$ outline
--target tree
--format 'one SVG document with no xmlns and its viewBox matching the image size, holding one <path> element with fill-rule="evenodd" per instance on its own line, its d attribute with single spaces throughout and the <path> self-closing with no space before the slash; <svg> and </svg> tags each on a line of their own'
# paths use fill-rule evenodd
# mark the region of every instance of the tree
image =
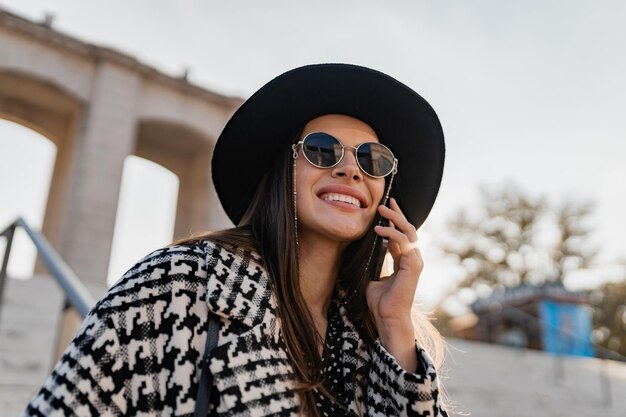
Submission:
<svg viewBox="0 0 626 417">
<path fill-rule="evenodd" d="M 462 209 L 447 223 L 447 231 L 440 243 L 441 248 L 462 267 L 464 276 L 453 291 L 457 294 L 471 290 L 473 298 L 490 295 L 493 291 L 525 284 L 563 283 L 572 272 L 584 271 L 593 267 L 598 251 L 591 241 L 593 231 L 590 225 L 590 218 L 593 213 L 593 205 L 587 202 L 568 202 L 557 205 L 550 205 L 545 197 L 531 197 L 515 186 L 496 190 L 482 189 L 478 206 L 474 210 Z M 617 282 L 607 282 L 590 292 L 591 306 L 593 310 L 593 341 L 596 346 L 596 356 L 626 361 L 626 260 L 617 263 L 624 272 L 624 279 Z M 451 318 L 442 303 L 437 307 L 438 327 L 442 332 L 453 333 L 449 326 Z"/>
<path fill-rule="evenodd" d="M 465 275 L 457 287 L 472 289 L 477 296 L 488 296 L 492 291 L 518 285 L 563 282 L 569 273 L 590 268 L 598 251 L 589 244 L 591 230 L 588 223 L 594 207 L 590 203 L 570 202 L 556 207 L 550 206 L 545 197 L 531 197 L 513 185 L 497 190 L 482 189 L 480 202 L 476 210 L 461 209 L 448 223 L 446 238 L 441 243 L 444 252 L 455 259 L 463 269 Z"/>
<path fill-rule="evenodd" d="M 553 276 L 562 279 L 569 273 L 575 270 L 581 270 L 590 268 L 597 255 L 598 250 L 589 243 L 589 238 L 592 232 L 587 220 L 593 212 L 593 205 L 590 203 L 564 203 L 556 211 L 556 224 L 560 233 L 552 254 Z"/>
<path fill-rule="evenodd" d="M 618 282 L 609 282 L 602 285 L 593 291 L 591 295 L 593 310 L 593 336 L 594 342 L 607 350 L 598 350 L 597 356 L 615 359 L 626 360 L 626 278 Z M 617 356 L 612 352 L 617 352 L 621 357 Z"/>
</svg>

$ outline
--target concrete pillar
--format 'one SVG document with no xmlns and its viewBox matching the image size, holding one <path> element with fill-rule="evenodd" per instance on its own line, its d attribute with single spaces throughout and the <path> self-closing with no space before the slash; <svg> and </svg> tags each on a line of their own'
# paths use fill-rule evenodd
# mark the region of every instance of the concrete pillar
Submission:
<svg viewBox="0 0 626 417">
<path fill-rule="evenodd" d="M 210 179 L 207 185 L 207 189 L 210 203 L 209 210 L 208 226 L 210 230 L 219 230 L 232 227 L 234 226 L 230 219 L 228 217 L 222 207 L 214 187 L 212 180 Z M 209 174 L 209 178 L 212 178 L 211 174 Z"/>
<path fill-rule="evenodd" d="M 67 193 L 71 172 L 72 160 L 75 152 L 77 129 L 77 122 L 80 113 L 76 112 L 65 132 L 62 138 L 56 142 L 57 146 L 57 150 L 55 162 L 46 205 L 45 216 L 43 221 L 42 230 L 43 233 L 55 248 L 59 248 L 59 240 L 63 215 L 67 201 Z M 38 258 L 35 268 L 35 274 L 47 274 L 48 271 Z"/>
<path fill-rule="evenodd" d="M 99 298 L 106 289 L 106 279 L 111 248 L 124 160 L 133 150 L 135 138 L 136 120 L 136 105 L 141 86 L 139 76 L 132 71 L 101 61 L 94 77 L 90 102 L 84 114 L 73 158 L 68 189 L 66 209 L 61 223 L 59 247 L 61 254 L 81 280 L 85 283 L 95 297 Z"/>
<path fill-rule="evenodd" d="M 188 160 L 184 170 L 178 172 L 180 181 L 174 234 L 175 238 L 185 237 L 198 232 L 219 230 L 233 226 L 221 207 L 211 179 L 211 152 L 201 152 Z"/>
<path fill-rule="evenodd" d="M 210 172 L 210 155 L 206 152 L 200 152 L 194 155 L 189 154 L 189 159 L 186 163 L 183 169 L 179 171 L 179 188 L 174 233 L 175 239 L 185 237 L 191 234 L 202 232 L 208 229 L 210 211 L 209 210 L 211 203 L 209 192 L 209 184 L 211 183 Z"/>
</svg>

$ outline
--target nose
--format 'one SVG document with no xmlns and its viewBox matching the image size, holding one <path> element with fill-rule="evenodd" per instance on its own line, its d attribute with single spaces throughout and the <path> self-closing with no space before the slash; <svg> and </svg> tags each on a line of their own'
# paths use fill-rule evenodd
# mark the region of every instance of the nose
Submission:
<svg viewBox="0 0 626 417">
<path fill-rule="evenodd" d="M 363 174 L 360 169 L 357 162 L 356 157 L 356 149 L 345 145 L 344 150 L 344 155 L 341 161 L 333 168 L 332 175 L 338 177 L 345 177 L 350 178 L 355 181 L 359 181 L 363 179 Z"/>
</svg>

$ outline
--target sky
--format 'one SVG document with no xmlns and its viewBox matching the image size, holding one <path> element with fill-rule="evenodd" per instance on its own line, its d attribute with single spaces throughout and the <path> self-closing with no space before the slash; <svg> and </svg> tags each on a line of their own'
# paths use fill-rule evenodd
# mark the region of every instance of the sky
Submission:
<svg viewBox="0 0 626 417">
<path fill-rule="evenodd" d="M 517 186 L 534 196 L 546 196 L 551 203 L 593 201 L 595 205 L 593 241 L 600 247 L 600 266 L 593 272 L 568 279 L 572 288 L 589 287 L 607 279 L 624 277 L 612 264 L 626 257 L 626 191 L 626 51 L 626 2 L 618 0 L 466 1 L 325 1 L 251 1 L 79 0 L 74 1 L 0 0 L 0 7 L 40 22 L 46 12 L 54 14 L 53 28 L 85 41 L 114 48 L 175 76 L 189 68 L 189 81 L 225 94 L 247 97 L 276 75 L 297 66 L 319 62 L 350 62 L 381 70 L 409 85 L 429 101 L 440 117 L 446 138 L 447 154 L 442 187 L 431 216 L 419 234 L 426 263 L 417 297 L 428 306 L 455 284 L 460 272 L 433 247 L 446 222 L 459 208 L 475 208 L 480 188 Z M 113 280 L 147 251 L 170 242 L 172 228 L 177 178 L 145 161 L 130 157 L 125 166 L 109 279 Z M 47 140 L 23 128 L 0 120 L 0 226 L 8 223 L 19 211 L 35 225 L 41 224 L 55 149 Z M 139 190 L 164 183 L 169 191 L 146 219 L 140 215 L 147 199 Z M 10 265 L 16 273 L 28 269 L 28 249 L 20 242 L 20 256 Z M 10 175 L 26 165 L 30 168 L 17 180 Z"/>
</svg>

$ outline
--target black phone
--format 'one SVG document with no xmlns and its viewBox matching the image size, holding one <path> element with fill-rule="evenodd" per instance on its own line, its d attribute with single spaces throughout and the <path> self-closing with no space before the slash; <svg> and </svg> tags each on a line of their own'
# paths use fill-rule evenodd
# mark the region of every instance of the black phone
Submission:
<svg viewBox="0 0 626 417">
<path fill-rule="evenodd" d="M 380 280 L 380 277 L 388 247 L 388 238 L 377 235 L 376 238 L 372 254 L 372 258 L 371 260 L 373 267 L 373 274 L 371 279 L 374 281 Z M 381 216 L 380 217 L 380 221 L 376 224 L 385 227 L 389 225 L 389 220 Z"/>
</svg>

